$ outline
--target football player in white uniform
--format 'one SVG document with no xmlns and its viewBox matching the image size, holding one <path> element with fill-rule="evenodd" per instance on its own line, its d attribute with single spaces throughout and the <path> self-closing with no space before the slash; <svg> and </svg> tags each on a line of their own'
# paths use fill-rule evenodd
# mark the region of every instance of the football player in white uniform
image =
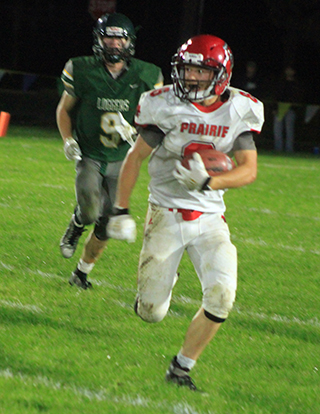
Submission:
<svg viewBox="0 0 320 414">
<path fill-rule="evenodd" d="M 144 93 L 140 99 L 135 120 L 139 135 L 134 147 L 129 150 L 120 173 L 114 215 L 108 224 L 108 233 L 110 237 L 132 241 L 135 236 L 135 224 L 129 213 L 129 199 L 137 179 L 142 161 L 152 153 L 149 163 L 150 185 L 149 205 L 144 230 L 144 241 L 140 256 L 138 274 L 138 291 L 135 306 L 136 314 L 148 322 L 160 322 L 168 312 L 173 288 L 177 280 L 177 270 L 184 251 L 188 253 L 201 284 L 203 295 L 202 305 L 191 322 L 180 350 L 172 360 L 166 375 L 167 380 L 196 390 L 196 386 L 188 374 L 198 358 L 228 316 L 235 299 L 237 283 L 237 255 L 235 246 L 231 243 L 229 230 L 224 217 L 225 207 L 223 196 L 226 189 L 239 187 L 252 183 L 257 176 L 257 153 L 253 135 L 261 131 L 264 120 L 263 104 L 248 93 L 229 86 L 233 65 L 233 55 L 227 44 L 220 38 L 210 35 L 199 35 L 190 39 L 179 48 L 172 61 L 172 85 Z M 210 177 L 197 150 L 210 147 L 222 152 L 233 154 L 237 165 L 234 169 L 218 176 Z M 194 152 L 189 171 L 181 165 L 182 156 L 190 151 Z"/>
</svg>

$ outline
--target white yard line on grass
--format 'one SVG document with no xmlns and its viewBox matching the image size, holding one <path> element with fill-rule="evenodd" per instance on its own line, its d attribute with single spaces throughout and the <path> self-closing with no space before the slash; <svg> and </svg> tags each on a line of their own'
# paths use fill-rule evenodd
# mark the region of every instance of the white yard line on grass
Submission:
<svg viewBox="0 0 320 414">
<path fill-rule="evenodd" d="M 36 182 L 38 183 L 32 182 L 33 183 L 28 182 L 28 187 L 32 186 L 41 187 L 52 188 L 62 190 L 66 190 L 68 191 L 73 189 L 73 187 L 68 187 L 61 185 L 57 185 L 46 183 Z M 17 183 L 17 179 L 10 179 L 0 178 L 0 182 L 2 182 L 11 183 L 11 182 L 16 184 Z"/>
<path fill-rule="evenodd" d="M 288 217 L 300 218 L 305 219 L 311 220 L 320 221 L 320 217 L 318 216 L 310 216 L 295 214 L 287 213 L 280 213 L 277 211 L 273 211 L 269 209 L 262 209 L 251 207 L 245 208 L 247 207 L 244 207 L 242 208 L 248 211 L 258 212 L 259 214 L 276 215 L 284 215 Z"/>
<path fill-rule="evenodd" d="M 6 264 L 1 261 L 0 262 L 0 266 L 7 270 L 12 271 L 16 269 L 12 266 L 10 265 L 8 265 Z"/>
<path fill-rule="evenodd" d="M 54 381 L 47 377 L 39 376 L 34 377 L 19 373 L 15 373 L 9 368 L 0 371 L 0 377 L 1 377 L 7 380 L 18 380 L 25 384 L 35 387 L 40 386 L 44 386 L 52 390 L 72 392 L 76 396 L 84 397 L 91 401 L 107 401 L 112 403 L 126 406 L 143 407 L 151 409 L 159 408 L 175 414 L 214 414 L 214 411 L 198 411 L 188 403 L 180 402 L 173 404 L 165 401 L 157 402 L 153 399 L 144 398 L 138 395 L 133 396 L 127 395 L 121 395 L 117 396 L 103 388 L 99 388 L 99 390 L 94 390 L 87 388 L 78 386 L 74 384 L 66 384 L 65 381 Z"/>
<path fill-rule="evenodd" d="M 315 317 L 309 320 L 304 321 L 296 317 L 291 318 L 275 314 L 276 315 L 268 315 L 263 313 L 259 313 L 243 311 L 235 304 L 232 311 L 249 318 L 252 319 L 254 318 L 279 322 L 285 324 L 297 324 L 301 326 L 307 326 L 320 327 L 320 323 L 319 318 Z M 173 302 L 180 303 L 195 304 L 193 305 L 200 306 L 202 301 L 197 300 L 184 296 L 173 296 Z"/>
<path fill-rule="evenodd" d="M 252 245 L 257 246 L 262 246 L 270 248 L 274 248 L 278 250 L 281 249 L 292 251 L 303 252 L 303 253 L 307 252 L 316 255 L 320 255 L 320 250 L 314 249 L 308 250 L 310 249 L 306 249 L 301 246 L 292 246 L 284 245 L 281 243 L 273 244 L 275 243 L 269 244 L 263 240 L 262 239 L 258 240 L 250 238 L 251 239 L 246 239 L 239 237 L 234 234 L 231 237 L 233 241 Z"/>
<path fill-rule="evenodd" d="M 313 166 L 302 166 L 292 165 L 288 165 L 280 164 L 282 165 L 267 163 L 259 162 L 259 167 L 261 166 L 269 168 L 289 169 L 298 170 L 302 170 L 319 171 L 320 169 L 319 167 Z"/>
<path fill-rule="evenodd" d="M 240 310 L 235 306 L 234 311 L 241 315 L 247 316 L 260 319 L 263 320 L 270 320 L 286 324 L 293 324 L 291 323 L 297 324 L 301 326 L 309 326 L 320 327 L 320 322 L 318 318 L 313 318 L 307 321 L 303 321 L 295 317 L 291 318 L 285 317 L 287 316 L 275 315 L 271 315 L 271 316 L 261 313 L 247 312 L 243 312 Z"/>
<path fill-rule="evenodd" d="M 89 279 L 97 286 L 103 286 L 108 287 L 114 290 L 121 291 L 125 291 L 136 292 L 136 290 L 132 288 L 128 288 L 118 285 L 114 285 L 104 280 L 93 279 L 91 278 Z M 30 274 L 39 275 L 46 278 L 53 278 L 58 279 L 62 281 L 68 282 L 68 278 L 63 277 L 52 273 L 43 272 L 39 270 L 34 270 L 36 271 L 27 268 L 25 271 Z"/>
<path fill-rule="evenodd" d="M 6 307 L 15 308 L 17 309 L 30 311 L 34 313 L 40 313 L 44 312 L 37 306 L 33 305 L 26 304 L 28 305 L 24 305 L 19 301 L 1 300 L 0 301 L 0 305 L 2 305 Z"/>
<path fill-rule="evenodd" d="M 285 316 L 277 315 L 267 315 L 262 313 L 244 312 L 239 309 L 237 305 L 234 305 L 233 311 L 246 317 L 275 321 L 286 324 L 296 324 L 305 326 L 320 327 L 320 322 L 317 317 L 305 321 L 298 318 L 297 317 L 289 318 Z M 136 288 L 131 288 L 123 287 L 101 280 L 90 278 L 92 283 L 97 286 L 102 286 L 115 291 L 119 291 L 136 293 Z M 7 301 L 0 300 L 0 305 L 9 306 L 36 312 L 44 312 L 40 309 L 33 305 L 23 305 L 19 302 Z M 178 295 L 174 295 L 172 301 L 178 303 L 187 304 L 191 304 L 198 307 L 202 304 L 200 300 L 196 300 L 187 296 Z M 47 278 L 59 279 L 68 283 L 66 279 L 55 274 L 42 272 L 40 270 L 34 271 L 26 268 L 27 273 Z M 112 302 L 123 308 L 132 308 L 132 304 L 124 301 L 112 299 Z M 176 317 L 182 317 L 179 313 L 170 311 L 171 316 Z M 1 265 L 7 268 L 8 266 L 1 262 L 0 265 Z M 15 270 L 14 269 L 11 265 L 11 270 Z"/>
</svg>

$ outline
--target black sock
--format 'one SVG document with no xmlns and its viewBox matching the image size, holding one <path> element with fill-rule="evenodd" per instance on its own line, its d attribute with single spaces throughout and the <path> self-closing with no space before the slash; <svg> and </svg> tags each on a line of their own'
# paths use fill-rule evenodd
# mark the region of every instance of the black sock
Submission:
<svg viewBox="0 0 320 414">
<path fill-rule="evenodd" d="M 83 283 L 87 281 L 87 274 L 81 271 L 77 268 L 74 272 L 74 274 L 76 274 Z"/>
</svg>

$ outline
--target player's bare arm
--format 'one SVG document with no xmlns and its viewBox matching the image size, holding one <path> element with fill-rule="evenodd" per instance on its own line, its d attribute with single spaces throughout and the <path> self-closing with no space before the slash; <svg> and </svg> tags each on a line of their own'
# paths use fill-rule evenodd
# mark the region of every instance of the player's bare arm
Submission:
<svg viewBox="0 0 320 414">
<path fill-rule="evenodd" d="M 118 182 L 118 187 L 115 205 L 116 207 L 125 208 L 129 208 L 129 200 L 134 187 L 139 175 L 139 173 L 143 160 L 147 158 L 152 152 L 153 148 L 148 145 L 139 134 L 138 137 L 133 147 L 129 150 L 125 159 L 122 165 Z"/>
<path fill-rule="evenodd" d="M 148 157 L 152 151 L 152 148 L 139 135 L 135 144 L 128 152 L 122 166 L 119 177 L 118 182 L 116 201 L 114 205 L 114 216 L 110 217 L 107 227 L 107 232 L 109 237 L 120 240 L 125 240 L 130 243 L 133 243 L 136 239 L 136 234 L 137 234 L 135 222 L 129 213 L 129 205 L 130 197 L 138 177 L 143 160 Z"/>
<path fill-rule="evenodd" d="M 237 163 L 237 167 L 230 171 L 218 176 L 212 177 L 208 185 L 214 190 L 230 188 L 235 188 L 243 186 L 250 184 L 256 180 L 257 174 L 257 150 L 239 150 L 234 152 L 234 155 Z"/>
<path fill-rule="evenodd" d="M 81 160 L 82 154 L 79 146 L 77 141 L 73 138 L 72 133 L 72 122 L 71 118 L 70 113 L 77 101 L 76 97 L 71 95 L 64 91 L 61 98 L 56 111 L 57 123 L 60 133 L 64 143 L 64 150 L 66 158 L 70 161 L 74 161 Z"/>
<path fill-rule="evenodd" d="M 77 98 L 71 95 L 64 91 L 57 107 L 56 115 L 57 123 L 62 139 L 65 141 L 67 138 L 72 137 L 72 124 L 70 114 L 71 111 L 74 107 L 77 101 Z"/>
</svg>

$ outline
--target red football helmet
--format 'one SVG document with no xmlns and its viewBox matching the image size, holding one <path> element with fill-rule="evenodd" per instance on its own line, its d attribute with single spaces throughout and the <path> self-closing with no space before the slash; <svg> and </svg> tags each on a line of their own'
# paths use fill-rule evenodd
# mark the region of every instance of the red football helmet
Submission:
<svg viewBox="0 0 320 414">
<path fill-rule="evenodd" d="M 172 59 L 172 69 L 171 76 L 173 83 L 175 95 L 182 99 L 195 102 L 200 101 L 212 96 L 223 94 L 230 82 L 233 66 L 233 55 L 231 50 L 225 41 L 215 36 L 209 35 L 199 35 L 189 39 L 186 43 L 182 45 Z M 199 81 L 197 86 L 192 88 L 186 85 L 185 74 L 185 65 L 199 66 L 213 71 L 214 75 L 210 86 L 205 90 L 199 90 Z"/>
</svg>

